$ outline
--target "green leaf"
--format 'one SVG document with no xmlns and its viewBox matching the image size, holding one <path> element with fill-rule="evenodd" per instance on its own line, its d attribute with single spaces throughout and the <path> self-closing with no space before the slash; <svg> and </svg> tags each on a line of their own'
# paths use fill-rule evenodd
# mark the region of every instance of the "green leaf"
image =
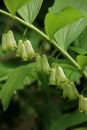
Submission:
<svg viewBox="0 0 87 130">
<path fill-rule="evenodd" d="M 34 66 L 34 64 L 28 64 L 30 65 L 18 67 L 12 71 L 7 81 L 2 88 L 0 93 L 1 95 L 1 99 L 3 107 L 3 110 L 6 110 L 7 109 L 10 102 L 12 96 L 14 92 L 18 87 L 19 89 L 19 87 L 23 82 L 25 78 L 29 72 L 30 71 L 31 72 Z"/>
<path fill-rule="evenodd" d="M 5 5 L 11 14 L 14 16 L 17 10 L 24 5 L 30 1 L 31 0 L 4 0 Z"/>
<path fill-rule="evenodd" d="M 77 57 L 77 61 L 81 68 L 81 69 L 85 69 L 84 68 L 87 64 L 87 56 L 82 55 L 78 55 Z"/>
<path fill-rule="evenodd" d="M 68 8 L 63 9 L 63 11 L 58 14 L 50 13 L 52 12 L 47 13 L 46 17 L 45 18 L 45 30 L 48 36 L 51 38 L 54 34 L 56 32 L 60 29 L 77 21 L 83 17 L 84 17 L 82 13 L 77 10 L 70 7 L 66 7 Z"/>
<path fill-rule="evenodd" d="M 87 52 L 87 27 L 86 27 L 79 37 L 76 39 L 75 40 L 73 44 L 74 47 L 78 47 L 82 49 L 86 52 Z"/>
<path fill-rule="evenodd" d="M 69 50 L 73 51 L 81 55 L 83 55 L 87 54 L 87 50 L 86 52 L 85 50 L 78 47 L 69 47 Z"/>
<path fill-rule="evenodd" d="M 43 2 L 43 0 L 33 0 L 27 4 L 19 9 L 18 12 L 19 14 L 26 22 L 31 23 L 33 22 L 38 14 L 40 9 Z"/>
<path fill-rule="evenodd" d="M 77 111 L 74 112 L 66 114 L 63 116 L 62 116 L 56 121 L 55 122 L 51 128 L 50 130 L 55 130 L 59 129 L 60 130 L 64 130 L 72 126 L 74 126 L 83 122 L 86 122 L 87 120 L 87 115 L 85 114 L 83 114 Z"/>
<path fill-rule="evenodd" d="M 87 19 L 85 18 L 80 19 L 78 22 L 77 22 L 71 25 L 67 26 L 64 28 L 63 28 L 55 33 L 54 37 L 58 44 L 65 50 L 67 50 L 68 46 L 78 37 L 87 25 Z"/>
<path fill-rule="evenodd" d="M 79 10 L 84 13 L 87 14 L 87 0 L 55 0 L 53 6 L 49 8 L 49 11 L 54 13 L 58 13 L 64 8 L 68 6 L 72 7 Z"/>
</svg>

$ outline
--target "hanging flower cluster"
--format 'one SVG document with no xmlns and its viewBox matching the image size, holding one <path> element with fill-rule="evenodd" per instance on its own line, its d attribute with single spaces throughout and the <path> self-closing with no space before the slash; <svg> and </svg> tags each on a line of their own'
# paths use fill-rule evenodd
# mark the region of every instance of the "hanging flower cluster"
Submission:
<svg viewBox="0 0 87 130">
<path fill-rule="evenodd" d="M 12 31 L 10 29 L 8 32 L 3 34 L 2 37 L 2 51 L 5 52 L 9 51 L 10 50 L 15 50 L 13 49 L 17 48 L 16 42 Z"/>
<path fill-rule="evenodd" d="M 24 43 L 23 40 L 19 40 L 18 42 L 18 46 L 17 47 L 16 41 L 14 37 L 14 35 L 12 31 L 10 29 L 8 32 L 3 34 L 2 37 L 2 51 L 5 52 L 9 51 L 10 50 L 15 50 L 13 49 L 17 48 L 16 55 L 18 57 L 20 57 L 25 61 L 30 58 L 35 57 L 35 53 L 31 43 L 29 40 L 26 40 Z"/>
<path fill-rule="evenodd" d="M 32 58 L 35 57 L 35 53 L 31 43 L 29 40 L 26 40 L 23 44 L 23 40 L 19 40 L 18 42 L 18 46 L 16 54 L 17 57 L 22 57 L 22 58 L 25 62 L 28 58 Z"/>
<path fill-rule="evenodd" d="M 73 82 L 72 82 L 68 79 L 64 73 L 63 69 L 59 66 L 57 67 L 54 66 L 51 70 L 50 79 L 50 84 L 58 86 L 59 88 L 63 90 L 63 98 L 68 98 L 70 100 L 74 100 L 78 98 L 79 96 L 79 94 Z"/>
<path fill-rule="evenodd" d="M 45 72 L 47 75 L 50 71 L 50 66 L 48 61 L 46 55 L 43 54 L 42 57 L 38 54 L 36 54 L 36 70 L 39 71 Z"/>
</svg>

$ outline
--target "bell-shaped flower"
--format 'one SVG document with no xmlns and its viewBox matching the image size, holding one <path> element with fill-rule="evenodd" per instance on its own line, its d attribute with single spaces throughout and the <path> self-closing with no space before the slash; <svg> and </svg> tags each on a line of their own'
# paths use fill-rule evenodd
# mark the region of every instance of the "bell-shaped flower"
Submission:
<svg viewBox="0 0 87 130">
<path fill-rule="evenodd" d="M 81 112 L 83 112 L 87 114 L 87 98 L 82 95 L 80 95 L 79 98 L 79 104 L 78 105 L 80 113 Z"/>
<path fill-rule="evenodd" d="M 41 57 L 37 52 L 36 57 L 36 69 L 37 71 L 41 71 L 42 66 L 41 61 Z"/>
<path fill-rule="evenodd" d="M 2 50 L 5 54 L 6 51 L 8 51 L 7 41 L 6 38 L 6 34 L 3 34 L 2 37 Z"/>
<path fill-rule="evenodd" d="M 54 67 L 55 68 L 51 68 L 50 81 L 51 86 L 52 85 L 56 85 L 56 68 Z"/>
<path fill-rule="evenodd" d="M 29 58 L 35 57 L 35 53 L 31 43 L 29 40 L 27 40 L 24 42 L 27 55 Z"/>
<path fill-rule="evenodd" d="M 22 58 L 25 62 L 26 61 L 28 57 L 26 51 L 25 46 L 26 45 L 22 44 Z"/>
<path fill-rule="evenodd" d="M 63 84 L 65 86 L 62 86 L 63 90 L 63 98 L 68 98 L 70 100 L 74 100 L 78 98 L 79 96 L 79 94 L 73 82 L 67 82 Z"/>
<path fill-rule="evenodd" d="M 17 47 L 15 37 L 14 39 L 14 35 L 12 31 L 10 30 L 7 32 L 9 33 L 12 40 L 13 49 Z"/>
<path fill-rule="evenodd" d="M 64 73 L 63 69 L 59 66 L 57 70 L 57 75 L 56 73 L 57 79 L 57 86 L 60 87 L 61 87 L 61 83 L 63 83 L 67 81 L 67 78 L 65 74 Z"/>
<path fill-rule="evenodd" d="M 46 73 L 47 74 L 48 74 L 50 70 L 50 66 L 48 61 L 46 55 L 42 55 L 42 60 L 41 58 L 42 63 L 41 61 L 42 65 L 42 71 Z"/>
<path fill-rule="evenodd" d="M 18 42 L 18 47 L 16 52 L 16 56 L 19 57 L 23 56 L 22 55 L 22 49 L 23 41 L 20 39 Z"/>
</svg>

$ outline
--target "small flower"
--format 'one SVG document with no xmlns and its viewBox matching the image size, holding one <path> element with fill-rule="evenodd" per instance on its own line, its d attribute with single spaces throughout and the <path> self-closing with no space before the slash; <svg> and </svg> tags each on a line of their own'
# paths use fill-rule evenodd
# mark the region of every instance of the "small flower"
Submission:
<svg viewBox="0 0 87 130">
<path fill-rule="evenodd" d="M 35 53 L 31 43 L 29 40 L 27 40 L 24 42 L 27 55 L 29 58 L 35 57 Z"/>
<path fill-rule="evenodd" d="M 7 42 L 8 50 L 14 50 L 17 46 L 16 47 L 16 42 L 14 38 L 13 32 L 12 31 L 8 31 L 7 35 L 6 33 L 6 38 Z"/>
<path fill-rule="evenodd" d="M 37 52 L 36 57 L 36 69 L 37 71 L 41 71 L 42 66 L 41 65 L 41 57 Z"/>
<path fill-rule="evenodd" d="M 87 98 L 81 95 L 79 97 L 79 104 L 78 108 L 79 106 L 79 111 L 82 112 L 86 113 L 87 115 Z"/>
<path fill-rule="evenodd" d="M 67 78 L 64 73 L 63 69 L 59 66 L 57 70 L 57 86 L 60 87 L 62 82 L 66 82 L 67 80 Z"/>
<path fill-rule="evenodd" d="M 50 70 L 50 66 L 47 59 L 46 55 L 42 55 L 42 61 L 41 59 L 42 63 L 41 61 L 42 65 L 42 71 L 48 74 Z"/>
<path fill-rule="evenodd" d="M 21 40 L 18 41 L 18 46 L 16 54 L 17 57 L 21 57 L 22 55 L 22 49 L 23 41 Z"/>
<path fill-rule="evenodd" d="M 2 37 L 2 51 L 5 53 L 8 49 L 7 45 L 6 34 L 3 34 Z"/>
<path fill-rule="evenodd" d="M 69 98 L 69 100 L 74 100 L 78 98 L 79 96 L 79 94 L 73 82 L 67 82 L 63 84 L 65 86 L 62 86 L 63 90 L 63 98 Z"/>
<path fill-rule="evenodd" d="M 50 84 L 52 85 L 56 85 L 56 68 L 52 68 L 51 70 L 50 79 Z"/>
<path fill-rule="evenodd" d="M 25 46 L 26 45 L 22 44 L 22 58 L 25 62 L 26 61 L 28 57 L 26 51 Z"/>
<path fill-rule="evenodd" d="M 12 40 L 13 48 L 16 48 L 17 47 L 16 43 L 13 32 L 12 32 L 10 29 L 8 33 L 10 34 Z"/>
</svg>

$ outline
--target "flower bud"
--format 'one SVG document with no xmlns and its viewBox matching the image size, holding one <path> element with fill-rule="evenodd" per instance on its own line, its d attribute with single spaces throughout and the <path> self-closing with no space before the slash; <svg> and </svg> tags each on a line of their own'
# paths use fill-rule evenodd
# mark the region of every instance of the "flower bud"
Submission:
<svg viewBox="0 0 87 130">
<path fill-rule="evenodd" d="M 50 68 L 46 55 L 42 55 L 42 71 L 48 74 L 50 70 Z"/>
<path fill-rule="evenodd" d="M 26 61 L 28 57 L 26 51 L 25 46 L 26 45 L 22 44 L 22 58 L 25 62 Z"/>
<path fill-rule="evenodd" d="M 67 78 L 64 73 L 63 69 L 59 66 L 57 70 L 57 86 L 59 86 L 60 87 L 62 82 L 66 82 L 67 80 Z"/>
<path fill-rule="evenodd" d="M 86 113 L 87 115 L 87 98 L 81 95 L 79 97 L 79 104 L 78 108 L 79 106 L 79 111 L 82 112 Z"/>
<path fill-rule="evenodd" d="M 73 100 L 77 99 L 78 96 L 79 98 L 79 94 L 75 86 L 72 82 L 66 82 L 63 87 L 63 98 L 69 98 L 69 100 Z"/>
<path fill-rule="evenodd" d="M 14 39 L 13 33 L 12 35 L 12 31 L 8 31 L 7 35 L 6 33 L 7 37 L 6 35 L 7 45 L 9 50 L 14 50 L 14 48 L 18 47 L 16 45 L 16 41 L 12 39 Z"/>
<path fill-rule="evenodd" d="M 52 68 L 51 70 L 50 79 L 50 84 L 52 85 L 56 85 L 56 68 Z"/>
<path fill-rule="evenodd" d="M 24 42 L 26 51 L 28 57 L 31 58 L 35 56 L 35 53 L 31 43 L 29 40 L 27 40 Z"/>
<path fill-rule="evenodd" d="M 8 32 L 10 35 L 12 40 L 13 48 L 16 48 L 17 47 L 16 43 L 13 32 L 11 30 Z"/>
<path fill-rule="evenodd" d="M 3 34 L 2 37 L 2 51 L 5 53 L 8 49 L 7 45 L 6 34 Z"/>
<path fill-rule="evenodd" d="M 41 71 L 42 66 L 41 65 L 41 56 L 38 54 L 36 54 L 36 69 L 37 71 Z"/>
<path fill-rule="evenodd" d="M 22 55 L 22 49 L 23 41 L 21 40 L 18 41 L 18 46 L 16 54 L 17 57 L 21 57 Z"/>
</svg>

